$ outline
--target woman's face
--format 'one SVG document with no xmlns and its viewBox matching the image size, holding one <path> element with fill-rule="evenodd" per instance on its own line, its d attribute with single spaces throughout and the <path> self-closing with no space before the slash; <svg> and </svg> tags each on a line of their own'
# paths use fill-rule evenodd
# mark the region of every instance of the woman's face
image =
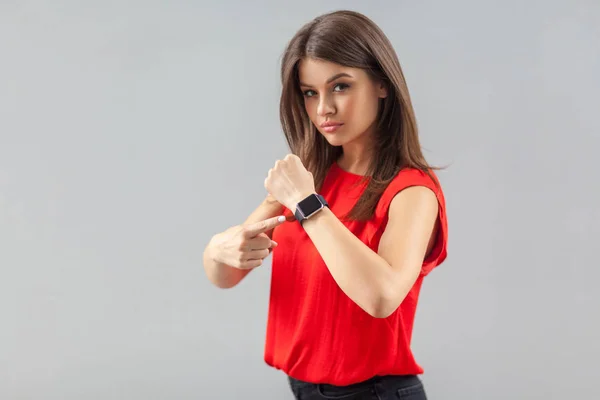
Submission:
<svg viewBox="0 0 600 400">
<path fill-rule="evenodd" d="M 299 73 L 300 87 L 304 97 L 305 108 L 311 121 L 331 145 L 341 146 L 359 139 L 366 139 L 373 133 L 378 112 L 379 100 L 387 96 L 387 91 L 383 85 L 375 81 L 362 69 L 345 67 L 334 63 L 309 58 L 305 58 L 299 62 Z"/>
</svg>

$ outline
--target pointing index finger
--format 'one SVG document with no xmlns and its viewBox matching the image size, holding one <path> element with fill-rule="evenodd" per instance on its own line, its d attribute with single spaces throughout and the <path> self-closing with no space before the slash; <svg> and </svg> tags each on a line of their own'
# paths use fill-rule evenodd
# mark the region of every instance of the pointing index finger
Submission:
<svg viewBox="0 0 600 400">
<path fill-rule="evenodd" d="M 249 237 L 253 237 L 261 233 L 263 233 L 272 229 L 286 221 L 286 217 L 282 215 L 280 216 L 274 217 L 248 225 L 246 231 Z"/>
</svg>

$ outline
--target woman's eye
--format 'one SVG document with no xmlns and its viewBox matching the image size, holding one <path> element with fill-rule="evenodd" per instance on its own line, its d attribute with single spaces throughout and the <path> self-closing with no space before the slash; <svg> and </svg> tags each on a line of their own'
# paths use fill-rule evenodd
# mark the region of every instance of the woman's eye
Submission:
<svg viewBox="0 0 600 400">
<path fill-rule="evenodd" d="M 351 86 L 345 83 L 336 83 L 338 84 L 334 85 L 333 90 L 335 92 L 340 92 L 345 90 L 349 88 Z M 313 90 L 307 90 L 302 93 L 306 97 L 312 97 L 316 95 L 316 92 Z"/>
<path fill-rule="evenodd" d="M 334 91 L 342 91 L 350 87 L 348 86 L 350 85 L 343 83 L 339 83 L 334 86 Z"/>
</svg>

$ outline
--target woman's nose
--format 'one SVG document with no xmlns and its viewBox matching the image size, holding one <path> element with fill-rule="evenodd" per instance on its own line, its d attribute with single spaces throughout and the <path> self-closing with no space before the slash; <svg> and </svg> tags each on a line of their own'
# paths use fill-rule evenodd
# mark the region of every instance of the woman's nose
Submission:
<svg viewBox="0 0 600 400">
<path fill-rule="evenodd" d="M 333 103 L 330 99 L 330 98 L 326 96 L 322 96 L 319 102 L 317 110 L 317 113 L 319 116 L 323 116 L 336 113 L 335 112 L 335 107 Z"/>
</svg>

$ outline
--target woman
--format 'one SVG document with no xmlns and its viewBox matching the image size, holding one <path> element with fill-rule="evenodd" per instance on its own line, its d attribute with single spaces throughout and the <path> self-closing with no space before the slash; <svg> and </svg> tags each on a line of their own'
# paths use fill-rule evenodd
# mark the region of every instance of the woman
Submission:
<svg viewBox="0 0 600 400">
<path fill-rule="evenodd" d="M 447 227 L 444 196 L 436 178 L 421 152 L 415 119 L 407 87 L 395 52 L 383 33 L 370 19 L 356 12 L 340 11 L 321 15 L 301 28 L 288 44 L 282 63 L 281 122 L 292 153 L 276 163 L 264 179 L 268 196 L 245 222 L 213 237 L 206 249 L 204 257 L 205 270 L 211 282 L 222 288 L 233 287 L 273 252 L 272 277 L 265 352 L 265 363 L 286 373 L 295 397 L 305 399 L 426 399 L 425 391 L 419 376 L 424 371 L 413 357 L 410 346 L 414 317 L 423 278 L 446 258 Z"/>
</svg>

